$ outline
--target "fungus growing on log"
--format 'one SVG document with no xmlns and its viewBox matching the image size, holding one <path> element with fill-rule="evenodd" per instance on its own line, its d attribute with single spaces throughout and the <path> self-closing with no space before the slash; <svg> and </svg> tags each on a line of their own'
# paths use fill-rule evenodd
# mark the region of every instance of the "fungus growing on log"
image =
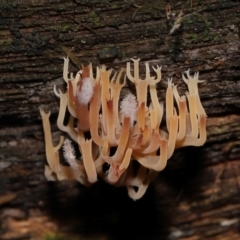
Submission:
<svg viewBox="0 0 240 240">
<path fill-rule="evenodd" d="M 106 70 L 106 66 L 97 67 L 95 79 L 93 75 L 93 70 L 91 64 L 79 71 L 74 79 L 72 73 L 68 79 L 68 68 L 69 58 L 64 59 L 63 77 L 67 85 L 67 90 L 64 94 L 54 86 L 54 94 L 60 98 L 60 107 L 57 122 L 58 128 L 68 134 L 70 139 L 61 137 L 58 145 L 54 147 L 52 143 L 51 127 L 49 120 L 50 112 L 47 113 L 40 109 L 44 129 L 46 157 L 48 163 L 45 167 L 45 175 L 47 179 L 52 181 L 57 180 L 74 179 L 87 186 L 97 181 L 98 176 L 110 184 L 118 186 L 126 186 L 130 197 L 135 200 L 143 196 L 148 186 L 154 179 L 159 171 L 163 170 L 167 164 L 167 160 L 172 156 L 174 149 L 186 146 L 199 146 L 204 144 L 206 140 L 206 114 L 201 104 L 198 91 L 198 73 L 192 76 L 187 72 L 182 77 L 188 88 L 188 94 L 180 97 L 176 87 L 172 83 L 172 79 L 168 80 L 165 105 L 166 113 L 166 132 L 160 128 L 164 110 L 163 103 L 159 102 L 157 97 L 156 84 L 161 81 L 161 67 L 153 68 L 157 77 L 150 76 L 150 65 L 146 64 L 146 76 L 144 80 L 139 77 L 139 59 L 133 61 L 133 76 L 131 72 L 131 63 L 127 63 L 126 75 L 123 77 L 123 69 L 111 78 L 111 70 Z M 126 83 L 126 78 L 135 84 L 136 96 L 130 92 L 122 97 L 121 92 Z M 59 151 L 62 148 L 66 164 L 60 163 Z M 67 125 L 63 125 L 67 111 L 70 115 Z M 79 151 L 81 157 L 76 160 L 76 151 Z M 148 90 L 150 94 L 150 102 L 146 101 Z M 78 149 L 74 149 L 72 141 L 78 145 Z M 139 166 L 136 170 L 135 160 Z M 108 170 L 104 167 L 107 163 Z M 85 138 L 90 135 L 90 139 Z"/>
</svg>

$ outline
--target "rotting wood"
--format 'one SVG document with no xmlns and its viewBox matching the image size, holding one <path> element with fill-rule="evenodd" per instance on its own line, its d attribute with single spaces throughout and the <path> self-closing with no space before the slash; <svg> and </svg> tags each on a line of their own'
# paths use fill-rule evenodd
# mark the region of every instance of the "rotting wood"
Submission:
<svg viewBox="0 0 240 240">
<path fill-rule="evenodd" d="M 170 1 L 172 11 L 178 15 L 181 9 L 184 13 L 181 24 L 171 35 L 169 34 L 175 20 L 166 18 L 166 6 L 164 1 L 97 1 L 78 0 L 74 1 L 52 0 L 51 1 L 39 0 L 32 4 L 26 0 L 10 3 L 6 1 L 0 4 L 0 74 L 0 197 L 10 193 L 16 194 L 16 198 L 0 206 L 0 238 L 9 239 L 13 238 L 40 239 L 46 234 L 38 223 L 48 222 L 46 230 L 53 235 L 56 231 L 75 239 L 88 236 L 92 239 L 123 239 L 128 231 L 132 239 L 140 239 L 140 235 L 146 239 L 205 239 L 228 240 L 239 239 L 240 189 L 239 177 L 240 165 L 240 51 L 240 3 L 236 1 L 191 1 L 192 8 L 189 1 Z M 62 71 L 63 63 L 62 56 L 70 55 L 72 61 L 71 70 L 76 73 L 78 64 L 92 62 L 95 67 L 101 63 L 118 70 L 132 57 L 142 58 L 142 65 L 147 60 L 151 66 L 161 65 L 164 77 L 158 87 L 159 98 L 163 100 L 168 78 L 172 76 L 182 94 L 187 88 L 181 80 L 181 74 L 190 67 L 191 72 L 200 71 L 200 79 L 207 80 L 199 86 L 201 99 L 208 116 L 208 141 L 203 147 L 179 149 L 169 161 L 167 167 L 149 189 L 145 197 L 135 203 L 129 199 L 125 190 L 106 185 L 100 181 L 90 188 L 83 187 L 74 182 L 48 183 L 43 176 L 45 160 L 43 133 L 38 108 L 43 105 L 54 113 L 51 118 L 55 140 L 60 136 L 55 124 L 58 106 L 58 102 L 53 93 L 53 84 L 63 88 Z"/>
</svg>

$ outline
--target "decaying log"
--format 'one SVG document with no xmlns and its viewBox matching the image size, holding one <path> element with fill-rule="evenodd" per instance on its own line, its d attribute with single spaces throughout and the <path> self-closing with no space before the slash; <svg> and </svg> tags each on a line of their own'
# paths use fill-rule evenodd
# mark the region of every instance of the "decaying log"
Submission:
<svg viewBox="0 0 240 240">
<path fill-rule="evenodd" d="M 174 239 L 189 240 L 206 239 L 229 240 L 239 239 L 240 209 L 240 40 L 240 2 L 235 0 L 187 1 L 170 1 L 152 0 L 146 1 L 116 0 L 102 1 L 74 0 L 70 1 L 58 0 L 12 0 L 11 2 L 2 0 L 0 4 L 0 184 L 0 239 L 44 239 L 46 234 L 64 236 L 68 239 Z M 183 95 L 187 88 L 181 79 L 181 74 L 190 68 L 192 72 L 200 71 L 200 79 L 207 80 L 199 86 L 200 97 L 208 116 L 207 125 L 208 139 L 205 145 L 199 148 L 189 147 L 177 150 L 164 171 L 160 173 L 158 179 L 151 185 L 143 198 L 135 202 L 128 197 L 126 189 L 116 188 L 99 181 L 89 189 L 75 182 L 47 182 L 43 173 L 46 160 L 44 150 L 44 140 L 38 106 L 44 106 L 52 111 L 51 122 L 55 138 L 60 137 L 56 125 L 58 101 L 53 92 L 53 86 L 65 87 L 62 78 L 63 57 L 68 55 L 71 61 L 71 71 L 76 72 L 81 65 L 90 62 L 95 66 L 103 63 L 117 70 L 124 66 L 130 58 L 141 58 L 143 67 L 145 62 L 149 62 L 150 66 L 162 65 L 163 78 L 158 87 L 159 99 L 164 101 L 167 78 L 171 76 Z"/>
</svg>

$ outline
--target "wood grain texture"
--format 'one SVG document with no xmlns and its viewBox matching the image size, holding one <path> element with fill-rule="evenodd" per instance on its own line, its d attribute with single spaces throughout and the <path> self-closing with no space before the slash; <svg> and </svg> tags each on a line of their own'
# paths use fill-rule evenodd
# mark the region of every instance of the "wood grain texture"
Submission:
<svg viewBox="0 0 240 240">
<path fill-rule="evenodd" d="M 47 232 L 53 235 L 57 233 L 69 239 L 168 239 L 194 240 L 201 239 L 232 240 L 240 238 L 240 94 L 240 2 L 235 0 L 187 1 L 169 1 L 172 11 L 178 15 L 181 9 L 184 12 L 180 27 L 169 35 L 175 21 L 166 17 L 166 2 L 158 0 L 141 1 L 121 0 L 74 0 L 70 1 L 56 0 L 13 0 L 12 3 L 2 0 L 0 4 L 0 167 L 0 239 L 43 239 Z M 103 63 L 117 70 L 125 66 L 127 61 L 134 57 L 142 59 L 142 73 L 144 77 L 144 62 L 149 62 L 150 66 L 162 65 L 162 80 L 158 86 L 159 99 L 164 100 L 168 77 L 172 77 L 182 95 L 187 89 L 181 78 L 181 73 L 190 68 L 192 72 L 200 71 L 200 79 L 207 80 L 198 86 L 201 99 L 208 116 L 207 124 L 208 138 L 207 143 L 201 148 L 190 147 L 177 150 L 166 168 L 149 188 L 146 194 L 141 200 L 134 202 L 128 197 L 126 189 L 116 188 L 99 181 L 89 189 L 74 182 L 47 182 L 43 174 L 45 162 L 44 141 L 38 106 L 44 106 L 52 111 L 51 121 L 55 141 L 60 136 L 56 124 L 58 101 L 53 92 L 53 85 L 64 88 L 62 77 L 63 59 L 65 55 L 70 55 L 71 63 L 70 70 L 76 72 L 81 64 L 91 62 L 96 66 Z"/>
</svg>

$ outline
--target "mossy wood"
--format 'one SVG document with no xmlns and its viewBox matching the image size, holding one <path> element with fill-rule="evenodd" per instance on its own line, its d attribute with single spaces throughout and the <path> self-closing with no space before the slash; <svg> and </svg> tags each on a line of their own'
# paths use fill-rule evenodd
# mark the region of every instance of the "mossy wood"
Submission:
<svg viewBox="0 0 240 240">
<path fill-rule="evenodd" d="M 216 0 L 210 1 L 169 1 L 124 1 L 92 1 L 78 0 L 74 1 L 52 0 L 0 1 L 0 87 L 0 239 L 38 239 L 51 238 L 56 235 L 70 239 L 208 239 L 226 240 L 231 239 L 239 239 L 240 189 L 239 177 L 240 169 L 240 7 L 239 1 Z M 182 96 L 187 89 L 181 78 L 181 74 L 190 68 L 191 74 L 200 71 L 200 79 L 207 80 L 199 85 L 199 95 L 207 116 L 207 141 L 202 148 L 188 147 L 177 150 L 168 161 L 167 166 L 150 186 L 143 198 L 135 202 L 128 197 L 126 189 L 114 187 L 99 181 L 89 188 L 82 186 L 76 182 L 48 182 L 43 173 L 46 162 L 42 124 L 39 112 L 39 106 L 52 110 L 51 121 L 53 139 L 57 145 L 60 134 L 56 126 L 59 100 L 53 93 L 53 85 L 64 91 L 65 87 L 62 74 L 63 57 L 70 57 L 70 72 L 76 73 L 82 65 L 92 62 L 94 67 L 103 64 L 119 71 L 132 58 L 141 58 L 140 74 L 144 80 L 146 61 L 151 67 L 162 66 L 162 81 L 156 86 L 159 100 L 164 101 L 169 76 L 172 78 Z M 128 80 L 129 89 L 134 92 L 134 85 Z"/>
</svg>

